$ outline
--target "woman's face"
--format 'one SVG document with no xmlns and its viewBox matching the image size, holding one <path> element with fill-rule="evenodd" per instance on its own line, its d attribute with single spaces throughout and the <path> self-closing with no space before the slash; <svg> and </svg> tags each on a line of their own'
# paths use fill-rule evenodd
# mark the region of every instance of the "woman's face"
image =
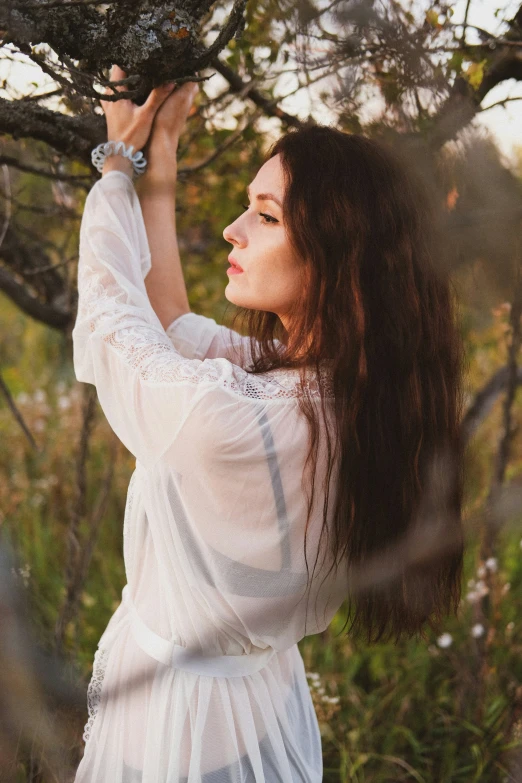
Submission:
<svg viewBox="0 0 522 783">
<path fill-rule="evenodd" d="M 301 283 L 301 267 L 289 243 L 282 210 L 284 187 L 283 173 L 279 153 L 264 163 L 249 186 L 250 206 L 236 220 L 223 230 L 224 239 L 232 244 L 231 258 L 244 270 L 240 274 L 229 274 L 229 281 L 225 289 L 227 300 L 241 307 L 277 313 L 286 329 L 286 314 L 290 306 L 297 298 Z M 264 194 L 266 198 L 259 198 Z"/>
</svg>

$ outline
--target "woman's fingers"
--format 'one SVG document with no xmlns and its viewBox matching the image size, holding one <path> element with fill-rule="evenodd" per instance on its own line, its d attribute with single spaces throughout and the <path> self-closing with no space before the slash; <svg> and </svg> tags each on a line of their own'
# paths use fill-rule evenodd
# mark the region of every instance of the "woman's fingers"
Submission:
<svg viewBox="0 0 522 783">
<path fill-rule="evenodd" d="M 120 81 L 127 77 L 127 73 L 121 69 L 118 65 L 114 64 L 111 69 L 109 78 L 111 82 Z M 113 94 L 115 90 L 120 91 L 124 91 L 128 88 L 124 85 L 118 85 L 114 87 L 107 86 L 105 90 L 105 94 Z"/>
<path fill-rule="evenodd" d="M 174 84 L 168 83 L 156 88 L 152 90 L 142 108 L 146 112 L 151 112 L 155 114 L 159 108 L 173 91 L 175 86 Z"/>
<path fill-rule="evenodd" d="M 118 101 L 100 100 L 107 122 L 107 132 L 110 139 L 126 140 L 137 149 L 142 149 L 148 142 L 153 125 L 159 115 L 161 119 L 159 125 L 175 138 L 179 137 L 197 90 L 197 83 L 187 82 L 182 85 L 164 84 L 153 89 L 141 107 L 122 96 Z M 126 91 L 127 85 L 114 85 L 114 82 L 126 81 L 127 73 L 115 63 L 110 70 L 110 81 L 114 86 L 106 86 L 105 95 L 114 95 L 114 91 Z"/>
<path fill-rule="evenodd" d="M 111 81 L 120 81 L 127 78 L 127 73 L 121 69 L 118 65 L 114 64 L 111 70 Z M 124 85 L 119 85 L 114 88 L 118 91 L 124 91 L 128 88 Z"/>
<path fill-rule="evenodd" d="M 168 98 L 160 112 L 162 118 L 169 122 L 177 119 L 183 123 L 191 106 L 197 90 L 194 87 L 194 83 L 190 82 L 185 82 L 182 86 L 177 88 Z"/>
</svg>

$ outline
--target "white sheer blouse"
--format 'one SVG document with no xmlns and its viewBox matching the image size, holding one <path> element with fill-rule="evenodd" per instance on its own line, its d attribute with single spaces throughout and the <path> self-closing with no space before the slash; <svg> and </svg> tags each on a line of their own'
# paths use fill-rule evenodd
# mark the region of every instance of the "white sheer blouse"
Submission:
<svg viewBox="0 0 522 783">
<path fill-rule="evenodd" d="M 78 381 L 94 384 L 102 408 L 113 431 L 137 460 L 130 481 L 123 525 L 126 582 L 120 604 L 99 641 L 88 691 L 89 718 L 84 733 L 84 753 L 74 783 L 319 783 L 322 779 L 321 740 L 298 641 L 327 627 L 348 592 L 343 568 L 322 581 L 329 563 L 315 572 L 310 594 L 305 597 L 307 574 L 304 556 L 306 496 L 301 482 L 308 445 L 308 424 L 298 409 L 299 372 L 281 370 L 252 376 L 238 362 L 237 347 L 247 339 L 214 321 L 191 312 L 178 318 L 165 331 L 151 306 L 143 281 L 152 264 L 140 205 L 131 178 L 115 171 L 98 180 L 88 195 L 81 227 L 77 318 L 72 335 L 74 368 Z M 311 576 L 322 523 L 322 471 L 326 456 L 320 447 L 317 482 L 317 497 L 308 531 L 307 560 Z"/>
</svg>

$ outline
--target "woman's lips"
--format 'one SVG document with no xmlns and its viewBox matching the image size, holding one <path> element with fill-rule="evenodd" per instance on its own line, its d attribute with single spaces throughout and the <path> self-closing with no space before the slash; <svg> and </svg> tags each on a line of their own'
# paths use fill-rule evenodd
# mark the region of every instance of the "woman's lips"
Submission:
<svg viewBox="0 0 522 783">
<path fill-rule="evenodd" d="M 231 256 L 229 256 L 228 259 L 231 265 L 227 271 L 227 274 L 239 274 L 243 272 L 243 270 Z"/>
</svg>

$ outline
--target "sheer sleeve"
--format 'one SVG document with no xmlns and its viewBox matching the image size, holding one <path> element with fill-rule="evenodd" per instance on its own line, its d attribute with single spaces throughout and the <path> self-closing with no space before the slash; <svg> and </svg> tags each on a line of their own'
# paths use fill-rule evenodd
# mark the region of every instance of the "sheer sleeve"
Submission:
<svg viewBox="0 0 522 783">
<path fill-rule="evenodd" d="M 112 429 L 133 455 L 146 467 L 152 465 L 172 443 L 189 416 L 197 409 L 214 415 L 231 404 L 231 394 L 238 405 L 244 404 L 247 412 L 254 399 L 272 399 L 285 396 L 266 379 L 250 375 L 223 357 L 203 360 L 184 356 L 165 332 L 148 299 L 144 279 L 150 268 L 150 253 L 140 204 L 131 179 L 123 172 L 111 172 L 98 181 L 87 196 L 80 232 L 80 254 L 78 270 L 78 314 L 72 334 L 74 368 L 77 380 L 95 385 L 101 406 Z"/>
<path fill-rule="evenodd" d="M 213 318 L 190 312 L 175 319 L 166 329 L 166 333 L 178 350 L 186 357 L 202 359 L 209 358 L 225 358 L 245 368 L 251 361 L 250 339 L 223 325 L 219 325 Z M 276 347 L 282 348 L 282 342 L 274 340 Z"/>
</svg>

